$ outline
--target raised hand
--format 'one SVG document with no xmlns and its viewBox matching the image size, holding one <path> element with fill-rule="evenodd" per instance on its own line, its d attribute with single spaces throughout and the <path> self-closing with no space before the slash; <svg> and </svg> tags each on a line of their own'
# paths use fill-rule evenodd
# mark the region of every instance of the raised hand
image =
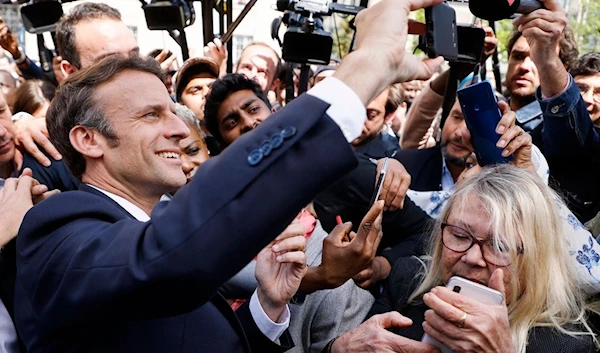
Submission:
<svg viewBox="0 0 600 353">
<path fill-rule="evenodd" d="M 273 322 L 277 322 L 286 305 L 298 290 L 302 279 L 307 270 L 305 251 L 306 241 L 304 237 L 304 227 L 298 223 L 293 223 L 281 234 L 258 254 L 256 268 L 256 276 L 258 283 L 258 298 L 263 309 Z"/>
</svg>

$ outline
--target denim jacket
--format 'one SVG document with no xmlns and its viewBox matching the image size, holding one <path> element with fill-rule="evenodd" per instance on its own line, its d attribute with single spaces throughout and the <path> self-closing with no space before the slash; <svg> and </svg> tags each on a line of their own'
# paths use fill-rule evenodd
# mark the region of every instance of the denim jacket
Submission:
<svg viewBox="0 0 600 353">
<path fill-rule="evenodd" d="M 585 103 L 582 98 L 578 88 L 575 84 L 573 78 L 570 76 L 569 84 L 566 90 L 558 96 L 545 100 L 542 98 L 541 89 L 537 88 L 536 97 L 542 110 L 544 118 L 544 127 L 542 132 L 544 141 L 544 154 L 548 157 L 556 156 L 563 157 L 579 156 L 583 153 L 592 155 L 597 154 L 600 150 L 600 135 L 595 129 L 589 116 Z"/>
<path fill-rule="evenodd" d="M 594 170 L 600 169 L 600 135 L 593 125 L 585 104 L 577 87 L 572 77 L 569 77 L 569 83 L 566 90 L 560 94 L 549 99 L 543 99 L 540 88 L 535 94 L 542 110 L 544 119 L 542 132 L 543 142 L 543 151 L 549 165 L 554 187 L 559 190 L 565 199 L 569 207 L 583 224 L 595 216 L 600 210 L 600 186 L 597 181 Z"/>
</svg>

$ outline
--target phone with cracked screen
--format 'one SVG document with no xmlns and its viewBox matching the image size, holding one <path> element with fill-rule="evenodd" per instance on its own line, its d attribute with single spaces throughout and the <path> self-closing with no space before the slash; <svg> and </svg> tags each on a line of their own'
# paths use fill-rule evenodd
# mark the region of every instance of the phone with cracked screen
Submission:
<svg viewBox="0 0 600 353">
<path fill-rule="evenodd" d="M 458 276 L 452 276 L 446 286 L 446 287 L 457 293 L 461 294 L 485 304 L 492 305 L 501 305 L 504 301 L 504 295 L 498 291 L 483 285 Z M 421 341 L 438 347 L 444 353 L 454 353 L 450 349 L 439 342 L 427 334 L 425 333 Z"/>
<path fill-rule="evenodd" d="M 495 131 L 497 126 L 502 117 L 492 86 L 488 81 L 482 81 L 458 90 L 457 95 L 465 121 L 471 135 L 471 139 L 479 165 L 483 166 L 501 163 L 506 163 L 512 161 L 514 157 L 511 155 L 507 157 L 502 156 L 503 149 L 496 147 L 496 145 L 501 136 Z"/>
</svg>

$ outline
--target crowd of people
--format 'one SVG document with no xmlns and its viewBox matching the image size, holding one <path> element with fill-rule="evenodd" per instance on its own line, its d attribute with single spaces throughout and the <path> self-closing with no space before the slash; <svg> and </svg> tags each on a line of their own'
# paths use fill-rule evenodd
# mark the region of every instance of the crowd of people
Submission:
<svg viewBox="0 0 600 353">
<path fill-rule="evenodd" d="M 442 109 L 453 76 L 442 58 L 420 58 L 406 48 L 410 11 L 438 4 L 443 0 L 382 0 L 357 14 L 355 49 L 342 59 L 311 68 L 308 92 L 299 92 L 298 68 L 283 61 L 269 43 L 254 42 L 244 48 L 231 73 L 226 72 L 227 49 L 219 39 L 209 42 L 202 55 L 179 63 L 176 54 L 160 49 L 144 55 L 117 10 L 106 4 L 86 2 L 73 7 L 56 25 L 57 56 L 50 74 L 29 59 L 6 24 L 0 20 L 0 45 L 13 59 L 0 74 L 0 352 L 443 352 L 516 352 L 594 352 L 599 350 L 600 316 L 600 186 L 593 182 L 600 149 L 600 53 L 579 53 L 565 13 L 556 0 L 542 0 L 545 8 L 517 17 L 506 45 L 508 60 L 503 92 L 496 92 L 501 119 L 497 125 L 497 147 L 511 162 L 480 167 L 459 101 L 448 110 Z M 502 303 L 486 304 L 445 286 L 455 275 L 502 293 Z M 477 65 L 461 64 L 457 84 L 460 89 L 477 82 Z M 498 48 L 498 38 L 486 27 L 480 65 Z"/>
</svg>

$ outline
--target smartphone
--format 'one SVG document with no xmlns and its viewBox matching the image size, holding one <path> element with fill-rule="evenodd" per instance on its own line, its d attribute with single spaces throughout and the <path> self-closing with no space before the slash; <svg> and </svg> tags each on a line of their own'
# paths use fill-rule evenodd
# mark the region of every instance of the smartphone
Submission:
<svg viewBox="0 0 600 353">
<path fill-rule="evenodd" d="M 489 305 L 499 305 L 503 303 L 504 299 L 504 295 L 500 292 L 475 282 L 456 276 L 451 277 L 446 286 L 448 288 L 455 292 Z M 421 342 L 431 344 L 439 348 L 444 353 L 453 353 L 450 349 L 425 333 Z"/>
<path fill-rule="evenodd" d="M 385 158 L 383 167 L 382 168 L 379 175 L 370 203 L 371 207 L 378 199 L 387 173 L 387 171 L 389 160 L 388 158 Z"/>
<path fill-rule="evenodd" d="M 442 3 L 425 9 L 426 35 L 425 33 L 426 49 L 427 55 L 431 58 L 442 56 L 449 61 L 455 61 L 458 57 L 457 29 L 456 20 L 456 14 L 454 9 L 446 3 Z"/>
<path fill-rule="evenodd" d="M 493 165 L 491 164 L 506 163 L 512 161 L 514 157 L 512 155 L 507 157 L 502 156 L 502 149 L 495 146 L 501 136 L 496 132 L 496 127 L 502 117 L 492 86 L 488 81 L 483 81 L 478 83 L 468 86 L 457 91 L 457 96 L 468 128 L 471 134 L 472 143 L 480 166 Z"/>
</svg>

